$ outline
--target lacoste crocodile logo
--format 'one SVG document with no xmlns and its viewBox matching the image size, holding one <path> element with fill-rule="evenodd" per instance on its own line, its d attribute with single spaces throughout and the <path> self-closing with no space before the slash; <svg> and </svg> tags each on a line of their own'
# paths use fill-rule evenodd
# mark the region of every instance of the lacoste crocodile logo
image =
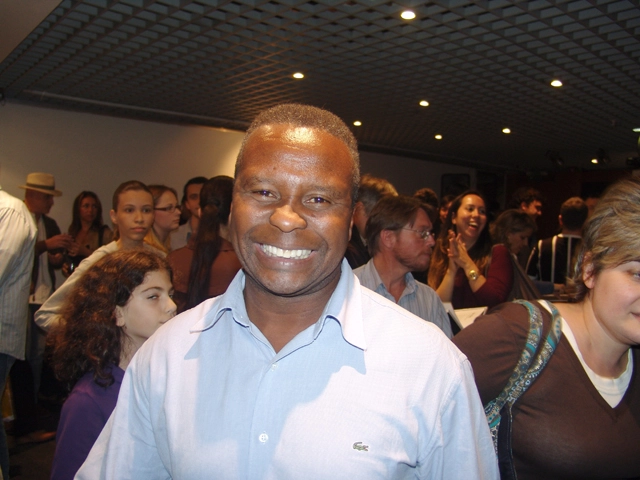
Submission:
<svg viewBox="0 0 640 480">
<path fill-rule="evenodd" d="M 361 442 L 355 442 L 353 445 L 353 449 L 360 451 L 368 451 L 369 446 L 367 445 L 365 445 Z"/>
</svg>

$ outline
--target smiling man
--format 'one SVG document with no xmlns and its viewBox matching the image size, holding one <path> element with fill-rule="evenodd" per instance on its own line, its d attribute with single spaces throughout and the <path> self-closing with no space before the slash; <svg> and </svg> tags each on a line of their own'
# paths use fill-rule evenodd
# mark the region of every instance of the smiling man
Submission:
<svg viewBox="0 0 640 480">
<path fill-rule="evenodd" d="M 357 143 L 346 125 L 331 112 L 303 105 L 281 105 L 261 113 L 249 128 L 238 157 L 230 226 L 231 240 L 243 267 L 224 295 L 206 301 L 163 326 L 139 351 L 124 379 L 116 409 L 77 477 L 81 479 L 162 478 L 215 479 L 455 479 L 498 478 L 495 453 L 468 361 L 438 329 L 360 285 L 343 256 L 347 247 L 359 174 Z"/>
</svg>

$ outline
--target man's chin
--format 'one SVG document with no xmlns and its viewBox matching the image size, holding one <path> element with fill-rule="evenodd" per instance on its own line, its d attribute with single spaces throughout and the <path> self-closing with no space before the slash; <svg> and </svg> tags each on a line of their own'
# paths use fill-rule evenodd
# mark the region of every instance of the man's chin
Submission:
<svg viewBox="0 0 640 480">
<path fill-rule="evenodd" d="M 335 289 L 335 285 L 330 287 L 331 284 L 336 283 L 339 278 L 339 268 L 337 278 L 335 274 L 328 276 L 322 280 L 309 281 L 308 275 L 305 274 L 305 278 L 287 278 L 287 275 L 280 274 L 273 277 L 266 275 L 262 275 L 254 276 L 244 270 L 247 280 L 245 287 L 249 286 L 270 295 L 275 297 L 290 298 L 301 297 L 317 293 L 327 288 Z"/>
</svg>

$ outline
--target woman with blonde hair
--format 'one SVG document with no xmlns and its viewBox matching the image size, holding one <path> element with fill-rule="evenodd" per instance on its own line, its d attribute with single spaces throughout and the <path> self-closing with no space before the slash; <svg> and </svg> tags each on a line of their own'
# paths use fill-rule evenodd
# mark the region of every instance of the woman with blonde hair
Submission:
<svg viewBox="0 0 640 480">
<path fill-rule="evenodd" d="M 176 191 L 172 188 L 164 185 L 148 185 L 153 197 L 155 216 L 153 225 L 147 234 L 144 239 L 146 243 L 167 254 L 171 251 L 170 233 L 178 229 L 179 225 L 181 211 Z"/>
<path fill-rule="evenodd" d="M 582 241 L 573 277 L 576 291 L 575 302 L 564 303 L 532 302 L 537 314 L 530 314 L 525 306 L 515 303 L 506 303 L 494 309 L 458 334 L 453 341 L 471 362 L 482 401 L 485 405 L 497 398 L 511 379 L 520 375 L 514 368 L 530 343 L 530 318 L 542 318 L 542 333 L 536 338 L 545 338 L 552 331 L 539 358 L 549 360 L 510 408 L 511 429 L 498 434 L 511 436 L 512 464 L 504 471 L 515 472 L 520 480 L 544 478 L 582 478 L 587 479 L 640 478 L 640 387 L 638 346 L 640 342 L 640 188 L 640 178 L 631 178 L 616 183 L 605 194 L 584 227 Z"/>
</svg>

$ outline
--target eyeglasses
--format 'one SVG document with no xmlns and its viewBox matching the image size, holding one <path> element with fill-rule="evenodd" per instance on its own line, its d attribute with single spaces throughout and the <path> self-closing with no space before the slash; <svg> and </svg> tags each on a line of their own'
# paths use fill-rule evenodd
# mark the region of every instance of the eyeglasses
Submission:
<svg viewBox="0 0 640 480">
<path fill-rule="evenodd" d="M 168 205 L 170 206 L 158 208 L 160 207 L 158 207 L 154 208 L 154 210 L 159 211 L 163 211 L 169 213 L 173 213 L 176 209 L 180 209 L 180 205 Z"/>
<path fill-rule="evenodd" d="M 420 238 L 424 241 L 428 240 L 430 236 L 431 237 L 434 238 L 435 236 L 433 232 L 427 230 L 423 231 L 407 228 L 403 228 L 401 229 L 406 230 L 414 232 L 418 234 Z"/>
</svg>

